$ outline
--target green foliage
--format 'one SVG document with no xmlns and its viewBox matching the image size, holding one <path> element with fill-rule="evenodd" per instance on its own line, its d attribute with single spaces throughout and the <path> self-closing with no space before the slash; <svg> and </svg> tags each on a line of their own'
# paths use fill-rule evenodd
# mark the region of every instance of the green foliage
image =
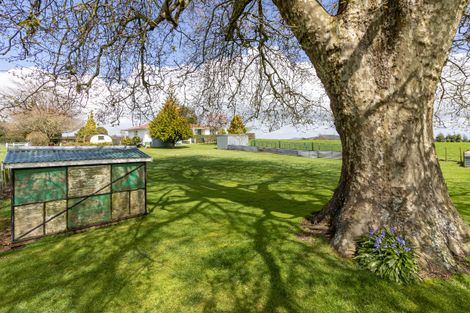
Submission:
<svg viewBox="0 0 470 313">
<path fill-rule="evenodd" d="M 134 136 L 131 140 L 131 142 L 132 144 L 137 146 L 141 144 L 142 143 L 142 139 L 140 137 L 136 136 Z"/>
<path fill-rule="evenodd" d="M 140 137 L 136 136 L 132 137 L 133 138 L 126 137 L 121 140 L 121 144 L 123 145 L 127 145 L 132 146 L 130 145 L 138 146 L 142 143 L 142 139 Z"/>
<path fill-rule="evenodd" d="M 216 140 L 216 135 L 194 135 L 193 138 L 195 139 L 195 143 L 216 143 L 217 139 Z"/>
<path fill-rule="evenodd" d="M 90 112 L 88 119 L 85 125 L 85 130 L 89 133 L 96 133 L 97 129 L 97 126 L 92 112 Z"/>
<path fill-rule="evenodd" d="M 436 141 L 439 142 L 445 142 L 446 140 L 445 136 L 441 133 L 439 133 L 436 138 Z"/>
<path fill-rule="evenodd" d="M 172 95 L 167 97 L 167 98 L 162 108 L 156 117 L 151 122 L 149 126 L 150 137 L 160 139 L 162 142 L 174 145 L 177 141 L 184 140 L 191 138 L 192 134 L 188 121 L 181 113 L 180 107 L 177 102 L 176 98 Z"/>
<path fill-rule="evenodd" d="M 226 130 L 223 128 L 222 128 L 218 130 L 217 133 L 217 134 L 222 135 L 227 134 Z"/>
<path fill-rule="evenodd" d="M 85 142 L 90 140 L 91 136 L 98 134 L 99 134 L 97 128 L 96 123 L 94 119 L 93 114 L 94 113 L 90 112 L 88 119 L 84 127 L 81 128 L 75 135 L 77 141 Z"/>
<path fill-rule="evenodd" d="M 245 134 L 247 130 L 240 116 L 239 115 L 235 115 L 231 121 L 229 129 L 227 130 L 229 134 Z"/>
<path fill-rule="evenodd" d="M 96 128 L 97 134 L 104 135 L 108 135 L 108 132 L 106 128 L 102 127 L 98 127 Z"/>
<path fill-rule="evenodd" d="M 454 134 L 450 135 L 450 134 L 446 136 L 445 139 L 446 142 L 462 142 L 462 136 L 459 134 Z"/>
<path fill-rule="evenodd" d="M 122 139 L 121 142 L 122 145 L 132 145 L 132 139 L 128 137 L 126 137 Z"/>
<path fill-rule="evenodd" d="M 361 237 L 357 242 L 357 255 L 355 258 L 361 267 L 365 268 L 375 273 L 381 277 L 399 283 L 409 283 L 417 278 L 418 268 L 414 255 L 413 250 L 406 241 L 404 237 L 396 233 L 395 227 L 389 230 L 385 229 L 381 231 L 374 232 L 370 230 L 369 234 Z"/>
</svg>

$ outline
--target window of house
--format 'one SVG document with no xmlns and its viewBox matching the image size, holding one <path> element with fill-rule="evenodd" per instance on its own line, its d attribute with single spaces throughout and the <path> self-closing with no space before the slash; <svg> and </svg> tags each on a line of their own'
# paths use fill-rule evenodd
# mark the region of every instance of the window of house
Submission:
<svg viewBox="0 0 470 313">
<path fill-rule="evenodd" d="M 104 140 L 105 139 L 104 136 L 98 136 L 98 140 Z"/>
</svg>

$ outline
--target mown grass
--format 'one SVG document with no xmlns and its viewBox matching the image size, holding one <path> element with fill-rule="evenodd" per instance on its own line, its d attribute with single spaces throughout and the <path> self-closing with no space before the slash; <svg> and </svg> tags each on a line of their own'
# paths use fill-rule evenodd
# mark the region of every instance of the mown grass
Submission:
<svg viewBox="0 0 470 313">
<path fill-rule="evenodd" d="M 341 151 L 341 144 L 340 140 L 286 140 L 264 139 L 251 140 L 251 145 L 254 145 L 263 147 L 280 148 L 289 149 L 312 150 L 335 151 Z M 470 142 L 435 142 L 438 159 L 450 161 L 461 161 L 463 152 L 470 150 Z"/>
<path fill-rule="evenodd" d="M 466 312 L 470 311 L 470 275 L 456 275 L 447 280 L 429 279 L 410 286 L 401 286 L 381 280 L 369 272 L 359 269 L 353 261 L 338 257 L 324 240 L 317 238 L 301 240 L 296 237 L 302 218 L 313 211 L 319 210 L 331 195 L 339 176 L 340 161 L 335 160 L 298 158 L 278 155 L 216 150 L 211 145 L 194 145 L 188 148 L 146 150 L 155 160 L 149 167 L 148 203 L 149 215 L 106 227 L 72 235 L 61 235 L 44 238 L 17 250 L 0 255 L 0 312 Z M 470 171 L 459 167 L 454 163 L 445 163 L 443 168 L 452 197 L 461 213 L 470 223 Z"/>
</svg>

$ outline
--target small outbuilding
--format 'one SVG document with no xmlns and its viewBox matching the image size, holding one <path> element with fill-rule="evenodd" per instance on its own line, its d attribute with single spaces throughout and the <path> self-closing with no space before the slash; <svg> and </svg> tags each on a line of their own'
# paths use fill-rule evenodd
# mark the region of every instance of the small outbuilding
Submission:
<svg viewBox="0 0 470 313">
<path fill-rule="evenodd" d="M 228 149 L 229 144 L 230 145 L 239 146 L 248 146 L 249 144 L 249 139 L 248 135 L 244 134 L 227 134 L 223 135 L 217 135 L 217 148 L 220 149 Z"/>
<path fill-rule="evenodd" d="M 470 168 L 470 151 L 466 151 L 465 153 L 464 151 L 464 167 L 469 168 Z"/>
<path fill-rule="evenodd" d="M 113 142 L 112 138 L 110 136 L 102 134 L 97 134 L 99 135 L 93 135 L 90 139 L 90 143 L 93 144 L 112 144 Z"/>
<path fill-rule="evenodd" d="M 12 241 L 16 242 L 108 223 L 141 215 L 146 214 L 146 163 L 152 161 L 151 157 L 134 147 L 114 146 L 105 146 L 101 147 L 16 147 L 8 150 L 2 166 L 10 170 L 12 191 L 11 210 L 11 227 Z"/>
</svg>

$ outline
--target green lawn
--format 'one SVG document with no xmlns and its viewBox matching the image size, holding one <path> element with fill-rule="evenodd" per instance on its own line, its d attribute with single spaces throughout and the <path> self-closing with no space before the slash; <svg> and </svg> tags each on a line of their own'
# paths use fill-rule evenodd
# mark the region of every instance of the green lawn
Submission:
<svg viewBox="0 0 470 313">
<path fill-rule="evenodd" d="M 73 235 L 61 235 L 44 238 L 17 250 L 0 255 L 0 312 L 303 312 L 470 312 L 470 275 L 457 275 L 447 280 L 427 280 L 411 286 L 401 286 L 381 280 L 372 274 L 357 267 L 354 262 L 338 257 L 324 240 L 317 238 L 301 240 L 296 237 L 302 217 L 319 209 L 331 195 L 339 176 L 340 162 L 336 160 L 299 158 L 279 155 L 217 150 L 208 145 L 194 145 L 188 148 L 145 150 L 155 158 L 149 167 L 148 206 L 151 214 L 114 225 Z M 466 220 L 470 223 L 470 170 L 458 167 L 456 163 L 446 162 L 443 168 L 453 200 Z"/>
<path fill-rule="evenodd" d="M 251 145 L 254 145 L 262 147 L 279 148 L 289 149 L 312 150 L 335 151 L 341 151 L 341 144 L 340 140 L 284 140 L 262 139 L 251 140 Z M 470 150 L 470 142 L 461 142 L 457 143 L 449 142 L 435 142 L 436 149 L 439 159 L 451 161 L 460 161 L 462 153 L 467 150 Z"/>
</svg>

